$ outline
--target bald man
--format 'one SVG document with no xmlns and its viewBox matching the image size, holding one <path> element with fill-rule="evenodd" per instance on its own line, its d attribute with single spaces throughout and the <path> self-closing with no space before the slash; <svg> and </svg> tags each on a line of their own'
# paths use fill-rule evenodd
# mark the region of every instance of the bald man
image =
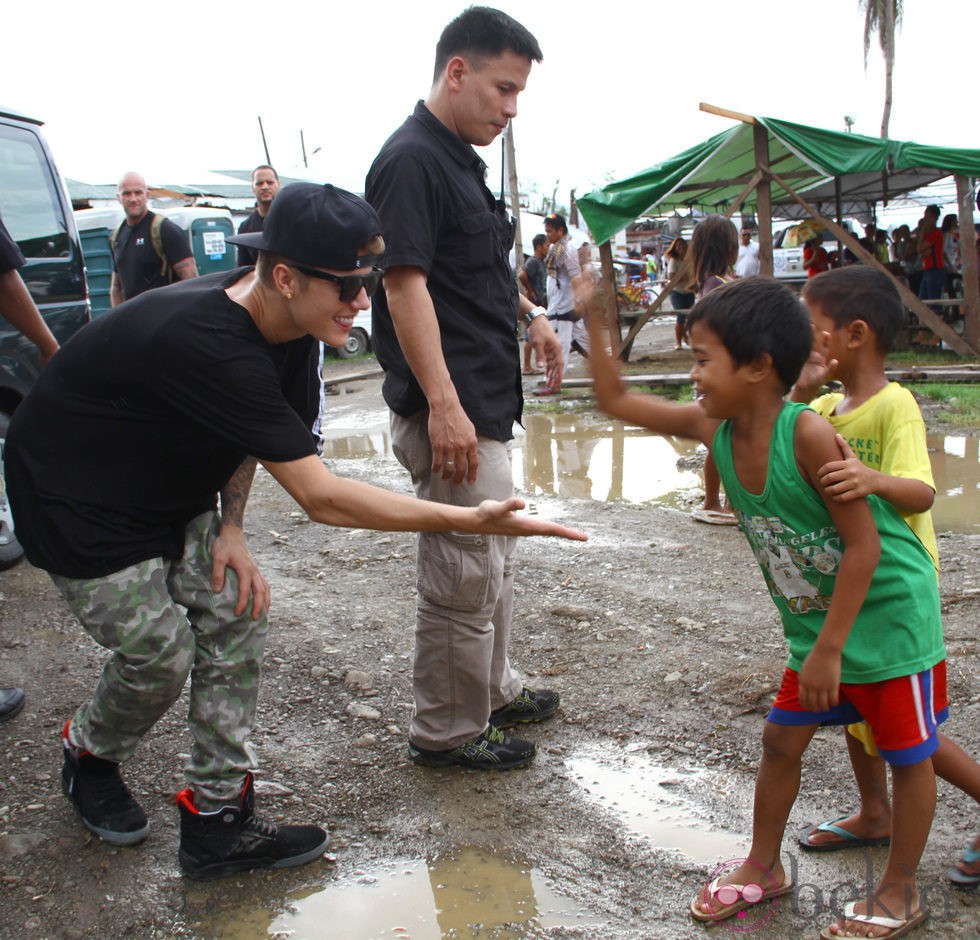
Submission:
<svg viewBox="0 0 980 940">
<path fill-rule="evenodd" d="M 154 239 L 154 221 L 156 214 L 149 210 L 147 186 L 144 178 L 139 173 L 127 172 L 117 186 L 117 198 L 127 214 L 125 219 L 112 236 L 114 267 L 111 285 L 111 304 L 116 306 L 150 289 L 198 276 L 187 233 L 170 220 L 162 219 L 157 223 L 158 235 Z"/>
</svg>

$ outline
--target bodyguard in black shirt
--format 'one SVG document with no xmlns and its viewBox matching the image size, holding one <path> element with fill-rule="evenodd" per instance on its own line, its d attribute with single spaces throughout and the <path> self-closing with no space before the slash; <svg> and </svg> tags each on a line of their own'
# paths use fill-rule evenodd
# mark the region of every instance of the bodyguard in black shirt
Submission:
<svg viewBox="0 0 980 940">
<path fill-rule="evenodd" d="M 384 396 L 390 408 L 393 449 L 412 477 L 419 497 L 451 505 L 477 505 L 484 498 L 504 499 L 514 494 L 509 440 L 523 407 L 516 327 L 522 313 L 539 361 L 547 362 L 549 384 L 559 386 L 562 370 L 560 345 L 542 310 L 520 295 L 507 257 L 515 234 L 510 218 L 483 181 L 487 167 L 472 147 L 490 145 L 517 113 L 517 100 L 541 51 L 534 36 L 508 15 L 486 7 L 470 7 L 446 27 L 437 45 L 434 80 L 428 97 L 382 147 L 367 176 L 366 197 L 382 218 L 387 246 L 384 292 L 375 299 L 373 342 L 385 371 Z M 503 769 L 528 764 L 535 756 L 536 744 L 503 734 L 501 727 L 547 719 L 558 709 L 556 692 L 525 688 L 508 659 L 514 587 L 515 540 L 420 534 L 413 690 L 415 709 L 408 736 L 410 758 L 421 765 Z"/>
<path fill-rule="evenodd" d="M 122 177 L 117 190 L 117 196 L 126 213 L 125 222 L 118 228 L 113 249 L 114 270 L 110 290 L 111 304 L 115 306 L 148 290 L 197 276 L 198 272 L 187 234 L 168 219 L 163 219 L 158 233 L 163 257 L 159 252 L 153 233 L 155 214 L 149 210 L 146 183 L 141 175 L 131 172 Z"/>
<path fill-rule="evenodd" d="M 261 232 L 267 215 L 274 199 L 280 189 L 280 181 L 276 170 L 268 165 L 259 165 L 252 172 L 252 190 L 256 198 L 255 209 L 242 222 L 236 232 L 240 235 Z M 239 266 L 255 265 L 258 255 L 257 250 L 244 245 L 239 245 L 237 251 L 237 262 Z"/>
</svg>

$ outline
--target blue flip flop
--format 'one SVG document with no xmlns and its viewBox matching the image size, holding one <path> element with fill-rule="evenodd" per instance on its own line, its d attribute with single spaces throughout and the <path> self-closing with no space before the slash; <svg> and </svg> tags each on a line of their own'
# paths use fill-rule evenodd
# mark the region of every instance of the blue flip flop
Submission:
<svg viewBox="0 0 980 940">
<path fill-rule="evenodd" d="M 948 870 L 948 877 L 951 883 L 957 886 L 964 887 L 972 887 L 980 885 L 980 874 L 968 874 L 963 872 L 958 868 L 954 866 Z M 980 850 L 974 849 L 971 844 L 963 855 L 962 861 L 968 864 L 974 864 L 980 861 Z"/>
<path fill-rule="evenodd" d="M 847 816 L 842 816 L 833 820 L 819 824 L 815 827 L 818 831 L 829 832 L 841 837 L 841 841 L 822 843 L 814 843 L 810 841 L 810 836 L 814 828 L 813 824 L 808 824 L 801 829 L 798 838 L 798 843 L 805 851 L 820 852 L 830 852 L 858 848 L 882 847 L 890 845 L 890 837 L 868 838 L 859 837 L 835 824 Z"/>
</svg>

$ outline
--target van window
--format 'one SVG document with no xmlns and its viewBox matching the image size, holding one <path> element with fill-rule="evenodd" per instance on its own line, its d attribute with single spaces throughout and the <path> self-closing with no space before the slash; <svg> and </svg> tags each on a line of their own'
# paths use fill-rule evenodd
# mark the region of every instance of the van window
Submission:
<svg viewBox="0 0 980 940">
<path fill-rule="evenodd" d="M 57 194 L 57 182 L 53 177 L 38 136 L 29 130 L 0 123 L 0 216 L 27 260 L 71 257 L 71 243 L 61 203 Z"/>
</svg>

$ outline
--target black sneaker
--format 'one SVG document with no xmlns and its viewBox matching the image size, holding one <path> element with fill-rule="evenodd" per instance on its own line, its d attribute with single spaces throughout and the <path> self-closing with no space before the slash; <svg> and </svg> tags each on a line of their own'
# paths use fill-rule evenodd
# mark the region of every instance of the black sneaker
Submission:
<svg viewBox="0 0 980 940">
<path fill-rule="evenodd" d="M 499 727 L 508 727 L 518 724 L 539 722 L 550 718 L 560 705 L 560 698 L 557 692 L 545 689 L 536 690 L 524 687 L 518 697 L 506 705 L 491 712 L 489 719 L 490 724 Z"/>
<path fill-rule="evenodd" d="M 146 815 L 130 793 L 120 775 L 119 764 L 99 758 L 68 743 L 66 725 L 63 744 L 64 760 L 62 775 L 63 792 L 79 814 L 84 825 L 102 840 L 113 845 L 132 845 L 143 841 L 148 835 L 149 825 Z"/>
<path fill-rule="evenodd" d="M 532 742 L 507 736 L 497 727 L 490 725 L 480 736 L 454 749 L 443 751 L 434 751 L 422 749 L 409 741 L 409 753 L 412 761 L 423 766 L 443 767 L 456 765 L 471 769 L 490 770 L 506 770 L 530 764 L 537 752 L 537 745 Z"/>
<path fill-rule="evenodd" d="M 254 790 L 252 774 L 248 776 L 237 805 L 226 806 L 215 812 L 202 813 L 195 808 L 192 789 L 185 789 L 176 797 L 180 815 L 180 835 L 179 862 L 185 876 L 198 879 L 214 878 L 252 869 L 265 868 L 277 869 L 298 866 L 314 860 L 326 850 L 330 840 L 325 829 L 310 825 L 277 825 L 254 815 Z"/>
<path fill-rule="evenodd" d="M 14 687 L 0 688 L 0 722 L 6 721 L 16 716 L 22 709 L 25 703 L 25 695 L 22 689 Z"/>
</svg>

